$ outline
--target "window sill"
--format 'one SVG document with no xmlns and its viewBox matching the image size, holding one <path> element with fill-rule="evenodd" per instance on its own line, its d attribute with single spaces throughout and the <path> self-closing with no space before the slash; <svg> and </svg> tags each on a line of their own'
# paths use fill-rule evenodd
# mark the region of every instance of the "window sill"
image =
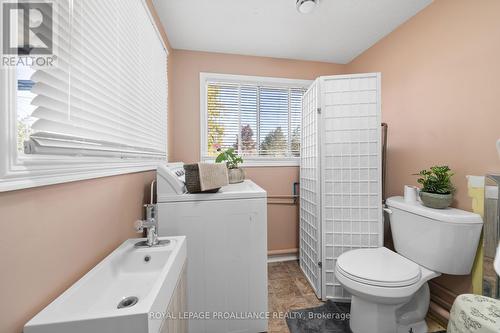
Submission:
<svg viewBox="0 0 500 333">
<path fill-rule="evenodd" d="M 0 178 L 0 192 L 4 192 L 24 189 L 42 186 L 52 185 L 77 181 L 127 174 L 132 173 L 151 171 L 155 170 L 160 162 L 158 161 L 144 161 L 140 162 L 120 163 L 104 163 L 92 166 L 84 167 L 74 165 L 70 166 L 53 165 L 52 168 L 48 168 L 42 171 L 34 169 L 19 171 L 12 171 L 5 174 Z"/>
<path fill-rule="evenodd" d="M 297 157 L 293 158 L 247 158 L 243 157 L 244 161 L 240 166 L 244 168 L 251 167 L 300 167 L 300 158 Z M 214 163 L 215 157 L 204 157 L 203 160 L 206 163 Z"/>
</svg>

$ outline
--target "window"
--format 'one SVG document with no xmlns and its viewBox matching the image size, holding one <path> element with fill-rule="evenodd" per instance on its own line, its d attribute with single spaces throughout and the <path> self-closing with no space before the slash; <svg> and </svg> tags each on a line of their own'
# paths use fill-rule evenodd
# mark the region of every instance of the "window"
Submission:
<svg viewBox="0 0 500 333">
<path fill-rule="evenodd" d="M 1 86 L 0 99 L 3 109 L 9 111 L 0 115 L 1 130 L 0 143 L 0 191 L 117 174 L 155 169 L 158 163 L 167 159 L 167 51 L 144 0 L 134 0 L 126 1 L 72 0 L 58 2 L 53 12 L 53 38 L 57 60 L 54 66 L 32 67 L 21 64 L 16 67 L 2 68 L 0 72 Z"/>
<path fill-rule="evenodd" d="M 259 165 L 298 165 L 300 152 L 300 137 L 302 102 L 302 97 L 311 81 L 273 78 L 201 73 L 200 82 L 202 131 L 201 148 L 202 159 L 206 161 L 212 161 L 217 154 L 217 148 L 235 148 L 244 158 L 246 166 Z"/>
</svg>

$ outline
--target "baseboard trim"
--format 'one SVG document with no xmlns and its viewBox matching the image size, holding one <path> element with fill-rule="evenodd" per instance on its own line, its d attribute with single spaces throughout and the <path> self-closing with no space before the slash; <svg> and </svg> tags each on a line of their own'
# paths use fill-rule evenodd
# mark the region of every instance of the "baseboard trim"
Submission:
<svg viewBox="0 0 500 333">
<path fill-rule="evenodd" d="M 434 281 L 429 281 L 429 285 L 431 292 L 431 300 L 440 305 L 440 306 L 448 311 L 450 311 L 454 301 L 458 295 L 452 291 Z"/>
<path fill-rule="evenodd" d="M 444 327 L 447 327 L 449 319 L 450 314 L 449 311 L 433 301 L 431 301 L 429 305 L 429 310 L 428 312 L 430 317 Z"/>
<path fill-rule="evenodd" d="M 430 315 L 434 318 L 437 322 L 446 327 L 450 316 L 450 311 L 452 306 L 455 299 L 458 295 L 453 292 L 445 287 L 439 284 L 434 281 L 429 281 L 429 285 L 431 290 L 431 300 L 429 310 Z"/>
<path fill-rule="evenodd" d="M 268 256 L 279 255 L 289 254 L 293 254 L 298 255 L 299 249 L 297 248 L 289 248 L 289 249 L 271 250 L 268 251 Z"/>
<path fill-rule="evenodd" d="M 289 254 L 284 253 L 286 254 L 273 254 L 268 255 L 268 259 L 267 261 L 268 263 L 281 262 L 298 260 L 298 255 L 297 253 L 293 254 L 287 253 Z"/>
</svg>

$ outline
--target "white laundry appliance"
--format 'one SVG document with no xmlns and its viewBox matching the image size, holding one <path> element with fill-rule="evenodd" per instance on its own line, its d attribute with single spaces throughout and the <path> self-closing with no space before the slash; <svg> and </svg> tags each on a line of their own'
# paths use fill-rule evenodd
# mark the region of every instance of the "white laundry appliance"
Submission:
<svg viewBox="0 0 500 333">
<path fill-rule="evenodd" d="M 157 216 L 160 236 L 167 236 L 183 235 L 187 236 L 187 269 L 188 309 L 190 313 L 189 333 L 267 332 L 267 320 L 265 315 L 268 310 L 267 296 L 267 195 L 265 190 L 249 180 L 223 187 L 216 193 L 186 194 L 184 183 L 184 171 L 182 163 L 174 163 L 159 166 L 157 173 Z"/>
</svg>

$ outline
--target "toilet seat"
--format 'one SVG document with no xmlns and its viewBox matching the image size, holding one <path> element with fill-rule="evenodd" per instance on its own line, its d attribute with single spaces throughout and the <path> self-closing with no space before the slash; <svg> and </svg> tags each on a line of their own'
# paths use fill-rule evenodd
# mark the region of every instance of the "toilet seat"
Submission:
<svg viewBox="0 0 500 333">
<path fill-rule="evenodd" d="M 418 283 L 421 279 L 422 275 L 420 266 L 404 257 L 384 247 L 369 249 L 361 249 L 349 251 L 341 255 L 337 260 L 337 271 L 341 274 L 350 279 L 359 283 L 380 287 L 406 287 Z"/>
</svg>

